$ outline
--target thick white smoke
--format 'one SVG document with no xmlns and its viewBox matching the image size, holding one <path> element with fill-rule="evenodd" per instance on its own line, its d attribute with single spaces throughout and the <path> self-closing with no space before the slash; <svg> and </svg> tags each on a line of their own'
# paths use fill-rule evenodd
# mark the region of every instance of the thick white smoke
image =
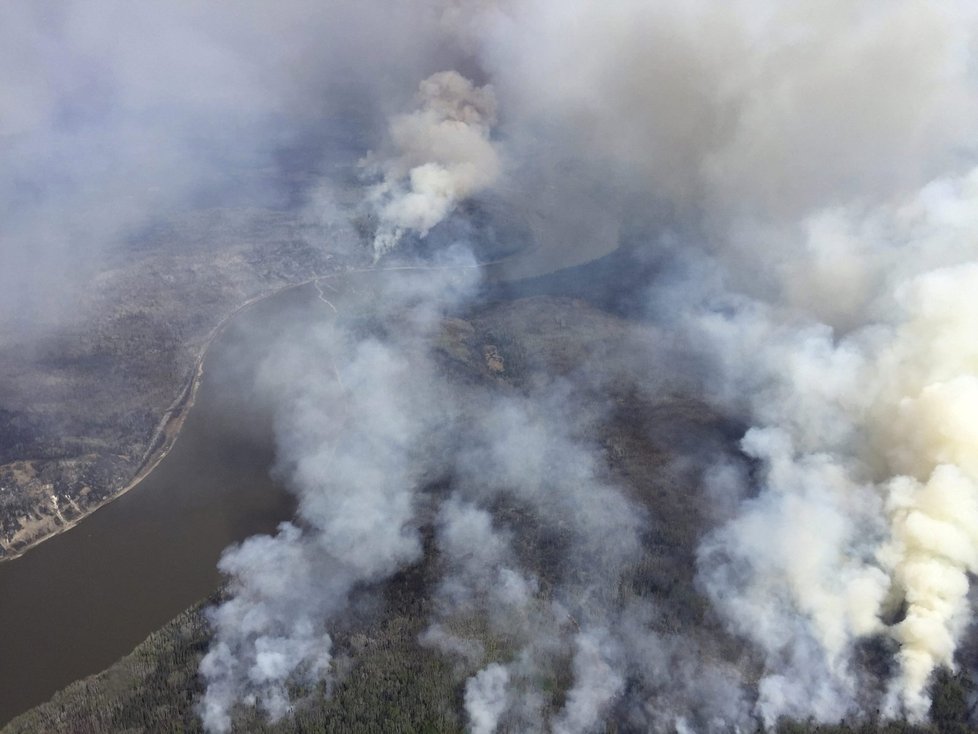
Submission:
<svg viewBox="0 0 978 734">
<path fill-rule="evenodd" d="M 722 212 L 764 217 L 794 215 L 827 203 L 846 202 L 904 189 L 943 172 L 960 148 L 974 146 L 975 94 L 968 56 L 974 33 L 974 13 L 965 3 L 873 2 L 738 0 L 720 7 L 705 0 L 678 4 L 627 0 L 598 4 L 579 1 L 528 0 L 501 17 L 499 12 L 482 16 L 484 52 L 507 124 L 518 124 L 517 138 L 534 124 L 575 146 L 563 154 L 614 161 L 655 192 Z M 539 153 L 554 144 L 552 140 L 529 142 Z"/>
<path fill-rule="evenodd" d="M 687 324 L 695 340 L 708 345 L 731 404 L 756 426 L 743 441 L 744 452 L 762 463 L 761 493 L 702 547 L 703 584 L 732 625 L 769 653 L 758 709 L 769 722 L 784 714 L 830 720 L 872 708 L 853 658 L 853 646 L 871 634 L 889 633 L 899 642 L 901 670 L 886 711 L 918 718 L 927 714 L 927 682 L 936 665 L 953 665 L 953 652 L 970 616 L 966 600 L 973 528 L 971 395 L 976 366 L 969 335 L 975 333 L 968 294 L 975 252 L 972 176 L 963 173 L 974 154 L 976 80 L 970 63 L 976 28 L 974 11 L 961 3 L 736 2 L 719 9 L 713 3 L 556 3 L 540 0 L 495 13 L 484 37 L 484 54 L 517 158 L 590 160 L 590 170 L 680 207 L 709 247 L 682 253 L 698 277 L 654 296 L 655 305 L 678 318 L 705 305 Z M 902 602 L 907 604 L 905 620 L 889 625 Z"/>
<path fill-rule="evenodd" d="M 383 174 L 383 181 L 371 188 L 368 198 L 378 220 L 374 241 L 375 258 L 393 249 L 407 230 L 423 236 L 450 213 L 458 202 L 490 186 L 500 175 L 501 163 L 489 135 L 496 115 L 496 103 L 491 86 L 477 87 L 454 70 L 435 74 L 421 82 L 418 94 L 420 109 L 412 113 L 397 115 L 390 121 L 390 136 L 394 151 L 390 157 L 368 161 L 367 166 Z"/>
<path fill-rule="evenodd" d="M 973 173 L 978 93 L 974 75 L 975 13 L 966 3 L 737 0 L 722 7 L 711 2 L 528 0 L 523 3 L 449 3 L 439 26 L 470 48 L 482 87 L 451 71 L 422 81 L 417 111 L 391 118 L 389 147 L 368 162 L 383 180 L 365 193 L 376 222 L 373 250 L 378 258 L 409 232 L 423 236 L 464 198 L 489 187 L 521 214 L 530 213 L 548 259 L 565 262 L 562 246 L 603 253 L 610 243 L 575 241 L 619 236 L 626 217 L 646 225 L 628 244 L 668 263 L 649 284 L 652 317 L 675 329 L 700 356 L 711 398 L 750 426 L 739 445 L 752 471 L 719 464 L 705 487 L 723 521 L 698 544 L 698 585 L 728 629 L 758 653 L 756 678 L 714 655 L 708 641 L 651 632 L 655 600 L 620 597 L 619 583 L 640 557 L 647 519 L 601 471 L 598 451 L 574 432 L 573 389 L 541 388 L 519 398 L 488 399 L 476 425 L 458 428 L 465 449 L 453 455 L 454 495 L 437 512 L 435 543 L 446 564 L 426 642 L 463 662 L 465 708 L 473 731 L 590 731 L 612 711 L 655 729 L 722 731 L 788 716 L 827 722 L 871 713 L 924 718 L 934 669 L 955 666 L 955 652 L 970 621 L 969 576 L 978 570 L 978 314 L 972 294 L 978 284 L 978 173 Z M 457 294 L 435 275 L 408 300 L 389 292 L 389 318 L 399 311 L 428 314 L 388 340 L 359 343 L 340 333 L 303 335 L 315 357 L 298 357 L 274 388 L 284 396 L 280 450 L 302 504 L 299 525 L 283 527 L 267 552 L 286 558 L 302 593 L 281 613 L 248 542 L 226 556 L 234 598 L 215 613 L 216 642 L 203 667 L 209 684 L 203 707 L 214 730 L 226 728 L 234 701 L 257 701 L 278 716 L 286 679 L 319 680 L 328 666 L 328 625 L 357 581 L 381 580 L 421 554 L 413 500 L 429 437 L 453 409 L 430 371 L 406 370 L 407 335 L 422 337 Z M 490 510 L 501 497 L 515 503 L 544 528 L 557 524 L 567 541 L 558 567 L 574 570 L 548 585 L 517 550 L 521 526 L 500 524 Z M 860 646 L 883 639 L 893 645 L 898 669 L 884 690 L 856 654 Z M 538 684 L 561 675 L 571 680 L 561 710 L 552 711 Z M 489 639 L 464 628 L 473 615 L 484 615 Z M 684 684 L 696 679 L 712 696 L 694 695 Z M 500 146 L 507 151 L 506 187 L 501 186 Z M 489 649 L 496 636 L 505 642 L 505 657 Z"/>
<path fill-rule="evenodd" d="M 354 585 L 379 581 L 422 555 L 415 493 L 435 458 L 436 438 L 446 422 L 449 406 L 438 399 L 438 387 L 424 354 L 413 354 L 410 344 L 437 326 L 440 313 L 472 288 L 475 270 L 462 260 L 450 268 L 365 284 L 369 291 L 341 302 L 354 318 L 369 313 L 387 322 L 396 318 L 402 332 L 396 339 L 359 338 L 354 327 L 335 322 L 324 303 L 324 321 L 284 336 L 261 370 L 259 388 L 277 404 L 277 434 L 280 447 L 279 469 L 299 499 L 299 525 L 284 523 L 274 537 L 256 537 L 226 551 L 219 566 L 229 577 L 231 598 L 209 613 L 215 636 L 201 667 L 207 688 L 199 709 L 209 731 L 230 731 L 232 706 L 239 701 L 261 706 L 274 721 L 291 709 L 285 686 L 298 681 L 317 683 L 328 675 L 331 647 L 328 625 L 343 611 Z"/>
<path fill-rule="evenodd" d="M 392 0 L 381 7 L 352 0 L 284 0 L 275 4 L 244 0 L 233 10 L 200 0 L 141 7 L 119 0 L 70 0 L 56 3 L 13 0 L 4 4 L 0 43 L 0 237 L 4 262 L 0 272 L 0 322 L 23 319 L 29 337 L 44 327 L 78 317 L 78 302 L 96 273 L 150 251 L 169 255 L 188 244 L 146 237 L 146 229 L 212 207 L 288 208 L 292 200 L 305 198 L 304 184 L 312 173 L 354 164 L 383 134 L 387 114 L 408 104 L 418 80 L 455 58 L 437 47 L 444 36 L 440 9 L 412 0 Z"/>
<path fill-rule="evenodd" d="M 773 656 L 782 656 L 808 634 L 817 642 L 817 663 L 826 672 L 811 685 L 828 685 L 819 717 L 828 720 L 858 709 L 860 692 L 850 658 L 856 639 L 885 632 L 899 642 L 900 677 L 894 684 L 887 712 L 921 718 L 928 712 L 927 683 L 936 666 L 954 667 L 954 651 L 970 619 L 967 591 L 978 551 L 974 395 L 978 357 L 973 338 L 978 321 L 970 294 L 978 282 L 978 244 L 971 229 L 977 213 L 973 174 L 932 183 L 914 197 L 865 212 L 835 211 L 818 215 L 797 230 L 802 255 L 844 250 L 847 258 L 832 265 L 844 271 L 842 296 L 817 270 L 798 299 L 799 261 L 787 269 L 785 303 L 742 300 L 726 311 L 702 314 L 693 326 L 727 367 L 726 384 L 741 395 L 756 425 L 743 440 L 744 451 L 764 464 L 763 491 L 703 547 L 706 586 L 732 619 Z M 783 689 L 766 701 L 769 721 L 781 713 L 805 714 Z M 724 556 L 747 563 L 747 575 L 732 583 Z M 820 700 L 808 686 L 797 691 L 799 701 Z M 842 332 L 817 321 L 819 315 L 846 325 Z M 902 601 L 907 605 L 902 620 L 888 625 Z M 854 280 L 862 284 L 856 298 L 844 290 Z M 791 629 L 798 612 L 805 621 L 802 631 Z M 801 670 L 813 670 L 813 661 L 804 660 Z"/>
<path fill-rule="evenodd" d="M 491 734 L 496 731 L 500 717 L 507 708 L 506 691 L 509 680 L 509 673 L 505 667 L 495 663 L 488 666 L 467 682 L 465 694 L 465 707 L 473 734 Z"/>
</svg>

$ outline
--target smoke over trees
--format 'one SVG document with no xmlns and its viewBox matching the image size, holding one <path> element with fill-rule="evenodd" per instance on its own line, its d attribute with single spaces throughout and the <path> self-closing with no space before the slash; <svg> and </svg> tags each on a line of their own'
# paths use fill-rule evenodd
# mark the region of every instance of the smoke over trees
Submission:
<svg viewBox="0 0 978 734">
<path fill-rule="evenodd" d="M 358 590 L 437 552 L 442 573 L 422 643 L 478 669 L 459 685 L 471 731 L 588 732 L 613 715 L 633 726 L 666 731 L 743 731 L 787 717 L 826 723 L 870 718 L 927 720 L 933 677 L 967 664 L 957 655 L 973 621 L 971 580 L 978 571 L 978 253 L 976 12 L 967 2 L 772 0 L 709 2 L 542 0 L 312 4 L 295 0 L 274 11 L 252 2 L 234 14 L 190 3 L 148 18 L 125 9 L 133 33 L 110 43 L 92 10 L 15 7 L 17 26 L 70 41 L 64 53 L 90 64 L 89 119 L 71 105 L 81 72 L 67 65 L 65 89 L 19 96 L 3 120 L 5 226 L 56 264 L 76 215 L 96 208 L 77 181 L 103 163 L 101 192 L 148 169 L 154 182 L 123 215 L 84 220 L 86 238 L 110 240 L 162 200 L 189 195 L 231 159 L 266 160 L 285 147 L 275 130 L 339 162 L 331 137 L 342 126 L 363 125 L 342 174 L 361 178 L 356 214 L 372 220 L 367 247 L 379 266 L 397 264 L 367 296 L 347 295 L 336 313 L 293 325 L 272 347 L 257 388 L 277 405 L 278 469 L 300 501 L 294 522 L 228 550 L 222 562 L 231 597 L 210 612 L 214 638 L 200 671 L 207 685 L 199 710 L 209 731 L 230 731 L 235 705 L 259 706 L 273 721 L 291 711 L 290 685 L 330 680 L 334 666 L 331 633 Z M 619 249 L 641 273 L 618 272 L 635 335 L 621 364 L 647 395 L 679 384 L 744 426 L 730 452 L 677 430 L 674 440 L 701 444 L 690 453 L 709 524 L 688 543 L 696 590 L 742 656 L 725 655 L 686 628 L 663 634 L 655 594 L 624 594 L 659 531 L 654 506 L 644 506 L 613 476 L 586 426 L 611 410 L 616 376 L 603 373 L 600 354 L 560 376 L 538 375 L 516 392 L 446 384 L 439 364 L 425 350 L 450 320 L 477 302 L 486 284 L 463 237 L 425 262 L 396 261 L 400 238 L 432 234 L 465 200 L 487 197 L 532 232 L 525 257 L 544 273 Z M 52 197 L 41 190 L 23 211 L 23 182 L 57 166 L 62 150 L 69 205 L 62 219 L 43 218 Z M 167 60 L 193 49 L 186 64 L 164 73 L 137 46 L 149 25 L 163 27 L 156 49 Z M 888 665 L 866 665 L 865 647 L 876 646 Z M 6 80 L 15 91 L 39 86 L 19 77 Z M 198 142 L 221 160 L 196 157 Z M 231 119 L 242 133 L 224 140 Z"/>
<path fill-rule="evenodd" d="M 589 186 L 616 203 L 610 210 L 583 203 L 586 218 L 634 220 L 641 206 L 661 206 L 671 214 L 643 221 L 631 247 L 664 264 L 633 297 L 633 309 L 677 336 L 700 358 L 704 391 L 750 426 L 739 445 L 756 472 L 707 472 L 729 510 L 698 543 L 699 586 L 733 634 L 746 638 L 763 660 L 755 691 L 746 683 L 710 726 L 747 726 L 751 715 L 772 726 L 781 716 L 833 721 L 882 709 L 887 716 L 922 720 L 929 710 L 928 683 L 938 667 L 955 667 L 954 651 L 970 623 L 969 574 L 975 572 L 978 535 L 973 396 L 977 360 L 969 337 L 978 327 L 968 306 L 975 265 L 969 138 L 974 128 L 975 81 L 966 60 L 974 39 L 973 15 L 958 5 L 739 2 L 725 7 L 623 1 L 604 5 L 540 2 L 453 6 L 448 27 L 471 42 L 482 88 L 449 71 L 423 81 L 419 111 L 392 117 L 390 153 L 376 153 L 371 163 L 385 178 L 367 194 L 376 202 L 378 255 L 391 249 L 404 229 L 425 235 L 464 197 L 493 186 L 516 211 L 533 210 L 524 182 L 539 181 L 557 193 L 535 231 L 559 230 L 563 218 L 582 215 L 572 187 Z M 584 419 L 546 389 L 515 401 L 494 398 L 452 451 L 409 438 L 453 400 L 446 395 L 372 429 L 371 422 L 396 406 L 378 377 L 355 421 L 373 457 L 407 451 L 421 467 L 435 455 L 450 463 L 454 489 L 435 519 L 438 552 L 455 558 L 439 592 L 439 615 L 483 614 L 513 641 L 508 659 L 493 659 L 466 684 L 465 700 L 474 731 L 508 728 L 590 731 L 626 692 L 626 680 L 642 676 L 641 651 L 663 644 L 640 623 L 654 600 L 616 601 L 616 587 L 642 553 L 644 514 L 602 477 L 594 450 L 564 431 Z M 576 573 L 544 591 L 537 573 L 521 564 L 491 513 L 504 500 L 526 507 L 537 519 L 561 527 L 563 562 Z M 343 490 L 366 501 L 378 462 L 323 437 L 331 462 L 292 481 L 334 514 L 335 531 L 374 516 L 323 490 L 339 467 L 354 462 Z M 855 656 L 860 643 L 877 637 L 893 641 L 896 671 L 881 690 Z M 561 658 L 569 665 L 565 707 L 548 719 L 534 685 Z M 418 520 L 408 510 L 359 535 L 355 555 L 367 558 Z M 443 285 L 434 276 L 397 311 L 431 313 L 446 303 Z M 451 654 L 473 644 L 439 621 L 431 640 Z M 408 508 L 420 501 L 400 468 L 382 480 L 409 494 L 385 506 Z M 321 429 L 312 425 L 283 433 L 285 456 Z M 419 323 L 410 318 L 391 328 L 377 359 Z M 383 553 L 385 574 L 419 550 Z M 542 237 L 553 266 L 562 262 L 561 242 Z M 319 390 L 306 372 L 294 375 L 295 390 Z M 335 410 L 336 402 L 311 394 L 303 400 Z M 574 185 L 554 173 L 569 165 Z M 248 582 L 246 567 L 231 576 Z M 370 564 L 359 578 L 376 577 Z"/>
</svg>

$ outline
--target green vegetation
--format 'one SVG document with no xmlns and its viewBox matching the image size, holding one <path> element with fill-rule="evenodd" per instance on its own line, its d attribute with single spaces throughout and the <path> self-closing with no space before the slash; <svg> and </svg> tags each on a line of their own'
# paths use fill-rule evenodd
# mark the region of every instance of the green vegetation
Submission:
<svg viewBox="0 0 978 734">
<path fill-rule="evenodd" d="M 329 697 L 323 689 L 292 692 L 296 707 L 295 716 L 270 725 L 254 710 L 242 708 L 235 726 L 241 731 L 270 732 L 354 731 L 367 733 L 408 732 L 457 732 L 462 730 L 460 715 L 462 688 L 447 659 L 416 642 L 424 624 L 422 595 L 398 593 L 417 583 L 420 567 L 403 573 L 386 594 L 387 613 L 337 634 L 336 643 L 338 678 Z M 195 672 L 208 644 L 202 605 L 184 613 L 150 637 L 131 654 L 102 673 L 70 685 L 45 704 L 12 721 L 2 734 L 56 733 L 97 734 L 121 732 L 155 734 L 202 731 L 193 703 L 202 690 Z"/>
<path fill-rule="evenodd" d="M 656 599 L 656 618 L 649 623 L 666 638 L 673 634 L 711 659 L 736 665 L 749 680 L 759 667 L 728 634 L 696 587 L 694 549 L 709 520 L 696 493 L 696 475 L 677 469 L 679 452 L 707 447 L 736 431 L 720 416 L 667 384 L 650 391 L 624 378 L 631 371 L 612 355 L 632 355 L 623 322 L 570 299 L 537 298 L 499 305 L 463 320 L 449 320 L 433 345 L 447 379 L 484 384 L 491 389 L 519 392 L 534 375 L 562 376 L 584 364 L 610 395 L 599 418 L 580 428 L 585 437 L 604 450 L 609 480 L 625 488 L 636 501 L 651 509 L 645 555 L 623 578 L 611 603 L 623 605 L 636 597 Z M 461 662 L 422 645 L 418 639 L 431 620 L 432 591 L 442 569 L 430 541 L 423 561 L 375 588 L 361 590 L 350 614 L 333 632 L 335 678 L 330 689 L 292 690 L 295 716 L 271 725 L 255 710 L 242 706 L 236 713 L 235 730 L 261 732 L 441 733 L 463 731 L 464 682 L 475 671 L 474 664 Z M 47 703 L 14 720 L 1 734 L 72 732 L 82 734 L 200 732 L 194 705 L 202 690 L 196 671 L 209 642 L 202 609 L 216 597 L 178 617 L 105 672 L 70 685 Z M 829 726 L 785 721 L 776 726 L 776 734 L 960 734 L 966 731 L 973 683 L 966 675 L 943 673 L 934 684 L 933 724 L 921 727 L 903 723 L 870 721 Z M 561 539 L 514 502 L 494 509 L 497 520 L 514 530 L 515 549 L 523 562 L 541 576 L 543 597 L 560 570 Z M 511 641 L 492 637 L 484 618 L 458 616 L 442 622 L 450 631 L 481 643 L 488 660 L 508 660 L 514 653 Z M 561 658 L 537 688 L 548 696 L 549 711 L 559 710 L 572 680 L 571 660 Z M 606 732 L 631 731 L 623 718 L 612 714 Z"/>
<path fill-rule="evenodd" d="M 165 440 L 157 431 L 168 410 L 180 398 L 193 375 L 199 353 L 217 326 L 246 301 L 338 269 L 341 258 L 322 249 L 320 236 L 311 236 L 293 214 L 285 211 L 213 209 L 185 213 L 113 253 L 114 267 L 93 275 L 90 289 L 63 297 L 73 310 L 38 333 L 23 334 L 0 314 L 0 490 L 0 559 L 24 550 L 122 490 Z"/>
</svg>

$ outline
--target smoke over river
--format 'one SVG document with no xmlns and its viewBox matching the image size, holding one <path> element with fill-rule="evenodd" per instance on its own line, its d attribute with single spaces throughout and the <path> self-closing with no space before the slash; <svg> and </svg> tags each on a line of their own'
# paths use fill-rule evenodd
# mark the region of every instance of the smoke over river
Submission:
<svg viewBox="0 0 978 734">
<path fill-rule="evenodd" d="M 974 58 L 978 15 L 970 2 L 915 0 L 688 0 L 433 0 L 254 3 L 216 10 L 194 1 L 151 12 L 101 0 L 87 6 L 13 3 L 0 58 L 27 53 L 29 62 L 0 64 L 3 233 L 29 243 L 0 274 L 0 307 L 27 312 L 57 307 L 36 296 L 52 284 L 71 288 L 75 259 L 88 262 L 135 220 L 188 197 L 229 170 L 270 164 L 283 150 L 313 150 L 358 196 L 346 215 L 378 268 L 395 267 L 376 289 L 335 297 L 322 279 L 322 312 L 282 330 L 268 350 L 255 388 L 276 407 L 277 471 L 299 500 L 295 520 L 225 551 L 221 564 L 230 595 L 208 613 L 214 638 L 199 670 L 207 688 L 197 708 L 208 731 L 230 731 L 237 706 L 260 708 L 272 721 L 287 716 L 310 689 L 327 696 L 337 668 L 333 632 L 354 609 L 357 596 L 435 552 L 441 569 L 420 643 L 467 671 L 458 688 L 471 731 L 589 732 L 612 720 L 641 731 L 750 731 L 788 717 L 804 720 L 928 719 L 935 673 L 975 665 L 959 655 L 971 628 L 978 546 L 978 91 Z M 543 375 L 517 391 L 447 384 L 428 347 L 484 294 L 483 241 L 522 224 L 528 253 L 549 271 L 621 248 L 618 298 L 632 328 L 614 380 L 602 371 L 600 354 L 560 378 Z M 665 633 L 656 596 L 622 592 L 655 543 L 656 514 L 608 471 L 606 450 L 588 428 L 610 411 L 612 383 L 627 378 L 648 394 L 678 383 L 745 428 L 725 450 L 677 431 L 676 440 L 702 444 L 687 454 L 710 525 L 688 541 L 696 592 L 725 635 L 724 645 L 683 629 Z M 541 538 L 557 538 L 558 560 L 544 563 L 502 511 L 516 506 Z M 30 52 L 51 47 L 63 56 L 59 85 L 41 96 Z M 77 94 L 98 100 L 97 114 L 81 115 Z M 335 141 L 355 127 L 355 156 Z M 129 32 L 108 34 L 107 17 L 121 18 Z M 65 202 L 58 217 L 45 216 L 53 200 Z M 339 183 L 322 174 L 322 191 Z"/>
</svg>

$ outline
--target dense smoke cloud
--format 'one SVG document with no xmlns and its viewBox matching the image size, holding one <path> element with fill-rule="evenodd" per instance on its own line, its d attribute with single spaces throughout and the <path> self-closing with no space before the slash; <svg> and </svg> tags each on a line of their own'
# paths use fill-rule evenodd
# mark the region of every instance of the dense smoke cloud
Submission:
<svg viewBox="0 0 978 734">
<path fill-rule="evenodd" d="M 299 498 L 299 515 L 272 537 L 250 539 L 224 555 L 230 599 L 211 612 L 215 640 L 200 669 L 208 686 L 199 710 L 209 730 L 227 731 L 236 703 L 261 706 L 273 720 L 290 711 L 289 685 L 315 686 L 331 678 L 332 629 L 358 588 L 383 580 L 423 556 L 421 526 L 431 524 L 444 569 L 423 641 L 472 672 L 461 689 L 471 730 L 590 732 L 608 716 L 657 730 L 722 731 L 788 716 L 826 721 L 871 715 L 926 717 L 933 671 L 950 666 L 971 621 L 969 578 L 978 571 L 978 387 L 976 242 L 974 11 L 966 3 L 737 0 L 733 2 L 448 2 L 238 4 L 233 13 L 194 2 L 157 10 L 102 0 L 95 3 L 13 3 L 0 33 L 1 222 L 7 265 L 0 274 L 0 308 L 37 322 L 53 302 L 41 296 L 51 284 L 69 286 L 147 224 L 208 192 L 275 202 L 289 190 L 274 174 L 243 191 L 236 173 L 276 165 L 282 150 L 361 166 L 363 210 L 374 217 L 368 247 L 380 263 L 407 232 L 423 238 L 470 196 L 489 192 L 532 228 L 537 271 L 586 260 L 623 244 L 656 267 L 630 305 L 689 346 L 711 401 L 750 427 L 740 442 L 741 463 L 717 456 L 703 476 L 716 526 L 697 541 L 698 586 L 729 633 L 750 647 L 740 668 L 689 631 L 655 632 L 656 600 L 621 594 L 622 581 L 642 559 L 651 517 L 604 473 L 602 453 L 579 428 L 594 417 L 574 398 L 593 373 L 504 397 L 476 392 L 451 400 L 423 348 L 444 315 L 475 298 L 479 276 L 468 256 L 443 252 L 439 267 L 391 275 L 296 328 L 275 345 L 257 388 L 278 405 L 279 470 Z M 519 540 L 524 527 L 500 522 L 492 511 L 501 500 L 519 506 L 540 530 L 558 528 L 566 543 L 547 583 Z M 457 622 L 474 613 L 507 642 L 508 656 L 496 658 Z M 859 647 L 869 642 L 891 652 L 897 671 L 884 681 L 859 660 Z M 561 710 L 550 711 L 536 682 L 559 674 L 570 681 Z M 453 477 L 450 495 L 434 499 L 424 487 L 446 473 Z M 480 405 L 478 422 L 458 419 L 465 401 Z"/>
<path fill-rule="evenodd" d="M 209 685 L 199 710 L 208 730 L 229 731 L 231 707 L 238 699 L 262 706 L 274 721 L 290 710 L 285 685 L 298 679 L 316 682 L 328 673 L 331 642 L 327 625 L 344 609 L 354 585 L 381 580 L 421 555 L 417 494 L 429 473 L 438 470 L 438 438 L 448 422 L 450 407 L 440 400 L 433 370 L 411 342 L 435 329 L 441 312 L 471 289 L 476 272 L 468 262 L 454 262 L 456 267 L 397 277 L 379 291 L 372 317 L 397 323 L 401 330 L 389 340 L 364 338 L 330 319 L 285 336 L 259 374 L 259 390 L 275 397 L 280 468 L 298 496 L 301 527 L 286 522 L 275 537 L 254 537 L 224 554 L 220 568 L 230 577 L 232 598 L 210 613 L 215 639 L 200 668 Z M 350 304 L 354 317 L 370 310 L 370 300 Z"/>
<path fill-rule="evenodd" d="M 931 183 L 913 197 L 860 213 L 837 211 L 818 215 L 798 228 L 802 253 L 844 249 L 850 279 L 859 278 L 858 307 L 841 312 L 847 329 L 840 333 L 817 321 L 820 302 L 837 318 L 839 302 L 828 285 L 808 281 L 810 309 L 743 299 L 724 314 L 714 311 L 698 316 L 694 327 L 728 365 L 727 385 L 745 396 L 756 427 L 743 439 L 743 450 L 766 467 L 762 493 L 704 547 L 704 564 L 717 601 L 775 656 L 800 640 L 796 633 L 780 641 L 756 621 L 776 613 L 773 596 L 784 593 L 787 617 L 772 627 L 787 630 L 790 617 L 801 611 L 820 649 L 821 661 L 841 688 L 825 698 L 838 708 L 836 716 L 857 705 L 859 690 L 849 660 L 855 639 L 887 630 L 899 643 L 900 678 L 893 686 L 886 710 L 919 718 L 928 713 L 927 683 L 936 666 L 954 667 L 954 651 L 971 617 L 967 594 L 977 545 L 973 388 L 976 353 L 970 335 L 978 324 L 968 294 L 975 281 L 975 246 L 968 222 L 974 219 L 973 173 Z M 751 572 L 733 595 L 723 569 L 712 560 L 723 554 L 747 563 Z M 903 620 L 888 625 L 901 601 L 907 604 Z M 765 543 L 756 542 L 766 527 Z"/>
<path fill-rule="evenodd" d="M 421 109 L 414 113 L 398 115 L 390 122 L 390 138 L 397 151 L 395 155 L 371 165 L 382 173 L 384 180 L 372 188 L 368 195 L 379 219 L 373 245 L 376 259 L 393 249 L 405 231 L 412 231 L 423 237 L 449 214 L 460 201 L 486 188 L 496 180 L 500 172 L 500 162 L 489 138 L 491 126 L 495 121 L 495 100 L 491 86 L 478 88 L 455 71 L 437 73 L 422 82 L 419 91 Z"/>
<path fill-rule="evenodd" d="M 711 216 L 729 211 L 750 217 L 792 216 L 817 206 L 875 197 L 919 184 L 954 164 L 956 154 L 972 146 L 976 104 L 968 59 L 975 14 L 963 4 L 904 1 L 893 3 L 739 0 L 719 8 L 711 2 L 675 4 L 626 0 L 599 5 L 578 0 L 564 3 L 533 0 L 482 17 L 484 55 L 508 131 L 536 152 L 560 144 L 562 155 L 613 161 L 620 171 L 633 174 L 642 189 L 707 210 Z M 536 130 L 548 131 L 544 146 Z"/>
<path fill-rule="evenodd" d="M 974 13 L 962 5 L 918 3 L 737 3 L 720 10 L 706 4 L 618 3 L 607 5 L 531 2 L 490 24 L 485 39 L 486 62 L 514 149 L 538 150 L 540 128 L 549 134 L 542 156 L 562 155 L 590 161 L 592 175 L 617 174 L 652 200 L 670 201 L 708 244 L 702 250 L 683 240 L 674 256 L 688 276 L 672 274 L 652 288 L 657 317 L 687 331 L 717 368 L 718 386 L 756 427 L 744 438 L 743 451 L 763 465 L 760 494 L 706 540 L 701 551 L 702 584 L 733 628 L 769 653 L 757 711 L 770 723 L 783 714 L 828 721 L 875 708 L 852 658 L 856 641 L 884 632 L 898 641 L 900 668 L 885 709 L 891 715 L 926 716 L 928 678 L 937 665 L 953 665 L 953 652 L 970 616 L 965 596 L 974 538 L 969 399 L 976 364 L 969 345 L 968 274 L 975 256 L 968 168 L 975 122 L 975 80 L 968 62 L 975 32 Z M 891 623 L 903 601 L 906 618 Z"/>
</svg>

